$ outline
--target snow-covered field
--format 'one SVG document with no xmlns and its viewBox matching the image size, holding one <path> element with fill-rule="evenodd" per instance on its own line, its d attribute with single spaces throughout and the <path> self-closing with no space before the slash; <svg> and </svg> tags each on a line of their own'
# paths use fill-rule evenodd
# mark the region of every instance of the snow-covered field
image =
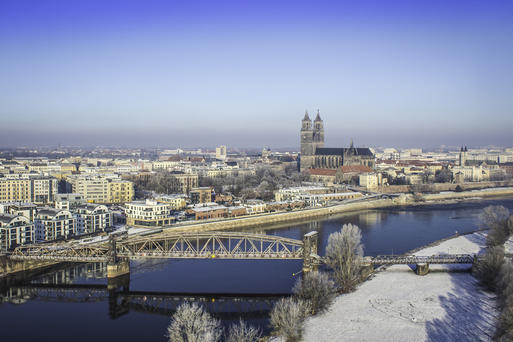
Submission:
<svg viewBox="0 0 513 342">
<path fill-rule="evenodd" d="M 430 273 L 425 276 L 417 276 L 408 266 L 396 265 L 375 274 L 373 278 L 363 283 L 355 292 L 338 297 L 328 313 L 310 318 L 306 321 L 303 341 L 313 342 L 362 341 L 489 341 L 494 331 L 495 319 L 498 313 L 495 307 L 495 297 L 493 293 L 485 292 L 479 287 L 475 278 L 468 272 L 470 265 L 430 265 Z M 426 248 L 414 254 L 420 255 L 470 253 L 480 252 L 485 243 L 485 233 L 479 232 L 445 241 L 437 246 Z M 513 244 L 510 240 L 507 244 L 507 251 L 513 250 Z"/>
</svg>

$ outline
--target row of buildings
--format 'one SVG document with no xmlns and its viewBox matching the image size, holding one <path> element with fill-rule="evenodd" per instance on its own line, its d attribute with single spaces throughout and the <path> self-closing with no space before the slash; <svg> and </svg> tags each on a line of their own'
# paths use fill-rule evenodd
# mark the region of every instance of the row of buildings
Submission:
<svg viewBox="0 0 513 342">
<path fill-rule="evenodd" d="M 0 251 L 6 251 L 11 250 L 18 246 L 30 243 L 39 242 L 51 241 L 70 238 L 70 237 L 104 231 L 113 226 L 113 213 L 107 206 L 98 204 L 89 204 L 82 201 L 71 204 L 65 198 L 64 200 L 57 198 L 55 207 L 51 207 L 47 206 L 39 207 L 32 203 L 13 202 L 0 204 Z"/>
</svg>

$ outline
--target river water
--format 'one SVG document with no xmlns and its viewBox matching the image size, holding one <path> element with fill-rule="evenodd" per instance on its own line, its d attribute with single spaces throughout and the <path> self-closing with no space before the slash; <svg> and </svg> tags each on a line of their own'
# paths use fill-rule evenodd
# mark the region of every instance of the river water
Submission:
<svg viewBox="0 0 513 342">
<path fill-rule="evenodd" d="M 295 273 L 301 270 L 301 261 L 269 260 L 210 260 L 156 260 L 132 262 L 130 280 L 126 283 L 124 294 L 117 296 L 109 295 L 106 285 L 104 264 L 91 264 L 67 267 L 27 280 L 24 286 L 18 286 L 6 290 L 1 294 L 0 313 L 0 341 L 166 341 L 165 333 L 173 310 L 184 300 L 199 301 L 218 317 L 225 327 L 242 317 L 268 333 L 268 311 L 279 294 L 289 293 L 298 277 Z M 415 207 L 372 210 L 329 217 L 309 222 L 291 223 L 279 226 L 264 226 L 245 230 L 251 232 L 271 234 L 297 239 L 301 239 L 304 234 L 314 230 L 319 232 L 319 254 L 323 255 L 329 234 L 340 229 L 344 223 L 353 223 L 361 228 L 365 255 L 400 254 L 454 234 L 469 232 L 479 228 L 478 218 L 482 209 L 489 205 L 502 205 L 513 211 L 513 198 L 507 198 Z"/>
</svg>

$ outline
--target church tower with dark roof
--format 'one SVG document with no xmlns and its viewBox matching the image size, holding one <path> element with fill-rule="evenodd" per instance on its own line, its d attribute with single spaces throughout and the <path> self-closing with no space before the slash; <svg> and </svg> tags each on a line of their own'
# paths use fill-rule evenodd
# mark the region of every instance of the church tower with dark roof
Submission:
<svg viewBox="0 0 513 342">
<path fill-rule="evenodd" d="M 304 170 L 310 168 L 312 164 L 315 151 L 314 134 L 315 130 L 313 126 L 310 118 L 306 110 L 302 123 L 301 131 L 300 136 L 300 170 Z"/>
<path fill-rule="evenodd" d="M 320 116 L 319 110 L 317 110 L 317 115 L 314 121 L 314 124 L 313 141 L 314 144 L 313 149 L 315 155 L 315 149 L 324 147 L 324 130 L 323 121 Z"/>
</svg>

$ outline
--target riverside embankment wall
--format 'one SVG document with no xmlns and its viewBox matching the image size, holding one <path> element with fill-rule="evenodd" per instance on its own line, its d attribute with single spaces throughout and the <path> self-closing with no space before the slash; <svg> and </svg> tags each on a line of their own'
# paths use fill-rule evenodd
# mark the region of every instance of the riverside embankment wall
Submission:
<svg viewBox="0 0 513 342">
<path fill-rule="evenodd" d="M 291 221 L 298 221 L 316 218 L 340 213 L 400 206 L 432 204 L 433 201 L 440 201 L 454 199 L 460 199 L 480 197 L 490 197 L 513 196 L 513 187 L 511 188 L 495 188 L 476 191 L 452 192 L 436 194 L 427 194 L 420 197 L 404 194 L 399 197 L 392 199 L 383 199 L 363 201 L 343 204 L 328 207 L 300 210 L 296 211 L 259 215 L 233 219 L 210 222 L 196 223 L 187 225 L 164 228 L 164 233 L 183 232 L 189 232 L 212 231 L 233 229 L 237 229 L 268 224 L 273 224 Z"/>
<path fill-rule="evenodd" d="M 476 182 L 454 183 L 441 183 L 427 184 L 417 185 L 419 186 L 433 192 L 450 191 L 455 191 L 458 186 L 464 191 L 468 191 L 478 189 L 488 189 L 500 187 L 509 187 L 513 186 L 513 181 L 509 180 L 505 181 L 496 181 Z M 409 192 L 417 186 L 407 185 L 391 185 L 387 186 L 378 187 L 376 191 L 383 193 L 407 193 Z"/>
</svg>

